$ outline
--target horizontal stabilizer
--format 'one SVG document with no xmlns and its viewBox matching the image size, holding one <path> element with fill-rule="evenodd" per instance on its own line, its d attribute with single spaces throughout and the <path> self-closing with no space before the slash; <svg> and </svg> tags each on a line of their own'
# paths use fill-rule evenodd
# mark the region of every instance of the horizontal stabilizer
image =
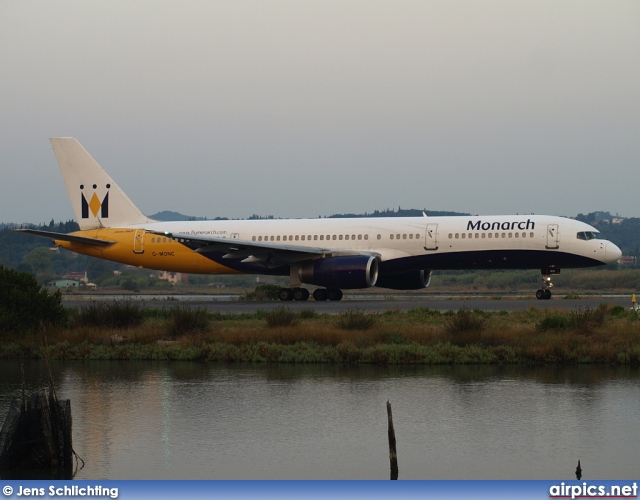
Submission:
<svg viewBox="0 0 640 500">
<path fill-rule="evenodd" d="M 60 241 L 64 241 L 104 247 L 112 245 L 117 242 L 113 241 L 87 237 L 70 234 L 53 232 L 31 229 L 12 229 L 16 232 L 21 232 L 41 237 Z"/>
</svg>

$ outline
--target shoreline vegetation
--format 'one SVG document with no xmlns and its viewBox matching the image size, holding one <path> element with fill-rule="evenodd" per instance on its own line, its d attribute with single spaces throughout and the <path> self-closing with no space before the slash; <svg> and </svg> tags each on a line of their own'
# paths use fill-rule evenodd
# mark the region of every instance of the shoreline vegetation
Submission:
<svg viewBox="0 0 640 500">
<path fill-rule="evenodd" d="M 490 312 L 465 309 L 443 312 L 422 307 L 405 312 L 391 309 L 381 314 L 352 308 L 337 315 L 319 314 L 310 308 L 295 312 L 282 305 L 271 311 L 239 314 L 213 313 L 201 308 L 169 303 L 162 304 L 125 300 L 98 301 L 79 307 L 67 307 L 66 319 L 48 323 L 40 322 L 38 327 L 0 331 L 0 359 L 43 359 L 47 350 L 52 360 L 188 360 L 206 362 L 377 364 L 381 365 L 582 363 L 640 365 L 640 323 L 637 312 L 618 306 L 601 305 L 596 308 L 578 308 L 570 311 L 555 309 L 543 311 L 533 308 L 512 312 Z"/>
</svg>

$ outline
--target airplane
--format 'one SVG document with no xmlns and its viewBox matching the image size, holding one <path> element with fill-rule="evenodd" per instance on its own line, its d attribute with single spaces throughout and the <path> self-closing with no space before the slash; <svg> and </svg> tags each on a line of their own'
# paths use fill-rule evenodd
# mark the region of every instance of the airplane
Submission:
<svg viewBox="0 0 640 500">
<path fill-rule="evenodd" d="M 32 229 L 14 229 L 21 232 L 52 239 L 55 245 L 74 252 L 138 267 L 182 273 L 218 274 L 244 273 L 289 276 L 290 286 L 279 290 L 280 301 L 307 301 L 311 294 L 303 284 L 318 286 L 311 295 L 316 301 L 341 300 L 344 289 L 361 289 L 375 287 L 399 290 L 418 290 L 429 286 L 433 270 L 466 270 L 541 269 L 542 283 L 536 294 L 537 300 L 551 299 L 552 277 L 563 268 L 582 268 L 615 263 L 621 256 L 621 250 L 590 225 L 564 217 L 537 215 L 463 216 L 382 218 L 233 220 L 178 221 L 166 222 L 153 220 L 145 216 L 75 138 L 52 138 L 51 143 L 81 230 L 68 234 Z"/>
</svg>

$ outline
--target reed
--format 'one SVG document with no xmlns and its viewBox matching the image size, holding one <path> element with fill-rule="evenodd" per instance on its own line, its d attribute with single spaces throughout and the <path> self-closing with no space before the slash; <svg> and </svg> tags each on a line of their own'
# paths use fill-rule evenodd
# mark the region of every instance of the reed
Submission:
<svg viewBox="0 0 640 500">
<path fill-rule="evenodd" d="M 443 313 L 422 309 L 405 312 L 394 310 L 375 315 L 356 310 L 341 316 L 297 314 L 284 308 L 247 315 L 212 315 L 203 310 L 177 306 L 147 315 L 141 325 L 124 329 L 117 321 L 98 326 L 91 324 L 49 328 L 47 334 L 52 359 L 157 359 L 162 360 L 181 359 L 215 361 L 362 363 L 387 364 L 486 363 L 595 363 L 640 364 L 640 324 L 637 313 L 620 307 L 587 309 L 542 311 L 533 309 L 507 313 L 490 313 L 466 310 Z M 0 344 L 0 359 L 43 358 L 41 331 L 7 332 Z M 269 327 L 268 317 L 277 320 Z"/>
<path fill-rule="evenodd" d="M 288 308 L 281 306 L 279 306 L 264 314 L 267 328 L 286 327 L 294 326 L 298 324 L 298 317 L 296 313 Z"/>
<path fill-rule="evenodd" d="M 139 302 L 128 300 L 116 300 L 110 302 L 98 301 L 94 301 L 89 304 L 76 309 L 75 314 L 71 314 L 71 319 L 72 323 L 79 327 L 108 327 L 121 329 L 125 329 L 140 326 L 143 322 L 145 318 L 145 307 Z"/>
<path fill-rule="evenodd" d="M 181 305 L 170 308 L 166 324 L 168 337 L 175 338 L 192 333 L 202 333 L 207 332 L 210 326 L 210 317 L 207 311 L 201 308 L 193 308 Z"/>
<path fill-rule="evenodd" d="M 337 323 L 338 328 L 346 330 L 358 330 L 363 331 L 370 330 L 377 322 L 377 313 L 367 313 L 358 309 L 349 309 L 338 314 Z"/>
</svg>

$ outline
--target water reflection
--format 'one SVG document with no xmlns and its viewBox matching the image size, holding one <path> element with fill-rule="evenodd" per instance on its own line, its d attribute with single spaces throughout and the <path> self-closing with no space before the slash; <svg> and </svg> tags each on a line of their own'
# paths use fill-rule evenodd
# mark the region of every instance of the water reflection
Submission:
<svg viewBox="0 0 640 500">
<path fill-rule="evenodd" d="M 582 462 L 583 478 L 622 479 L 636 476 L 640 449 L 640 387 L 637 367 L 587 366 L 561 367 L 478 366 L 388 367 L 365 365 L 231 365 L 190 362 L 106 362 L 54 362 L 53 369 L 59 397 L 71 399 L 74 422 L 74 449 L 87 462 L 78 479 L 278 479 L 282 478 L 337 479 L 384 479 L 389 477 L 386 401 L 392 402 L 401 479 L 572 479 L 578 458 Z M 4 362 L 0 365 L 0 415 L 4 416 L 11 398 L 20 395 L 20 363 Z M 28 390 L 46 386 L 47 376 L 42 362 L 25 363 Z"/>
</svg>

